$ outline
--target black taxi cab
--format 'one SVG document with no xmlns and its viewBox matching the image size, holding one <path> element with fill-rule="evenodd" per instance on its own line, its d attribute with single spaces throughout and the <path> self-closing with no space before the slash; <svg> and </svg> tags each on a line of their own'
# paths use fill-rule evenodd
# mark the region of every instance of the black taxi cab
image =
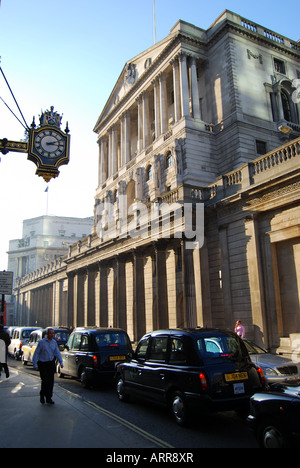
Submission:
<svg viewBox="0 0 300 468">
<path fill-rule="evenodd" d="M 63 370 L 58 362 L 57 365 L 57 374 L 62 379 L 65 375 L 80 379 L 82 386 L 87 387 L 100 383 L 106 379 L 113 379 L 116 363 L 121 361 L 125 361 L 132 356 L 132 348 L 130 340 L 127 334 L 124 330 L 116 328 L 103 328 L 85 327 L 75 329 L 70 336 L 68 341 L 61 353 L 63 362 Z"/>
<path fill-rule="evenodd" d="M 137 396 L 141 398 L 168 405 L 177 423 L 182 426 L 187 423 L 191 414 L 196 410 L 207 411 L 219 411 L 234 410 L 246 414 L 248 410 L 250 397 L 257 391 L 261 390 L 265 383 L 263 372 L 253 364 L 242 340 L 235 333 L 225 330 L 201 328 L 191 329 L 162 330 L 146 334 L 140 341 L 131 361 L 118 364 L 116 374 L 116 386 L 119 400 L 126 401 L 132 396 Z"/>
</svg>

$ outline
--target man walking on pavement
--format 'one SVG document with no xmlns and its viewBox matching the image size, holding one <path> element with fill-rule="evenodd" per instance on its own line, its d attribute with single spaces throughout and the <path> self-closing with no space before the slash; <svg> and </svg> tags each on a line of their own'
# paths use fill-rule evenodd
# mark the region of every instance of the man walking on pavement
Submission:
<svg viewBox="0 0 300 468">
<path fill-rule="evenodd" d="M 8 333 L 5 332 L 2 324 L 0 324 L 0 379 L 1 377 L 2 368 L 3 368 L 5 372 L 7 379 L 9 376 L 9 371 L 7 363 L 7 353 L 8 347 L 11 341 Z"/>
<path fill-rule="evenodd" d="M 33 365 L 35 369 L 39 369 L 42 382 L 41 385 L 40 398 L 40 402 L 44 405 L 46 397 L 46 403 L 50 404 L 54 404 L 54 401 L 52 399 L 54 382 L 55 366 L 55 362 L 56 358 L 60 363 L 62 369 L 63 367 L 63 363 L 62 359 L 56 340 L 53 339 L 55 334 L 54 330 L 52 328 L 48 328 L 46 337 L 44 339 L 40 340 L 36 349 L 33 356 Z"/>
</svg>

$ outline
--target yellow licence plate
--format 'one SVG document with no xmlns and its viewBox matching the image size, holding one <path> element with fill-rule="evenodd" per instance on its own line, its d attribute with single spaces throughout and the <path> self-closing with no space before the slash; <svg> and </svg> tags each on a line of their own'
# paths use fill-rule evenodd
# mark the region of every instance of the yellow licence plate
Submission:
<svg viewBox="0 0 300 468">
<path fill-rule="evenodd" d="M 126 358 L 126 356 L 111 356 L 108 358 L 112 361 L 116 361 L 125 360 Z"/>
<path fill-rule="evenodd" d="M 239 373 L 225 374 L 225 378 L 226 382 L 229 382 L 242 380 L 246 380 L 248 379 L 248 375 L 247 372 L 241 372 Z"/>
</svg>

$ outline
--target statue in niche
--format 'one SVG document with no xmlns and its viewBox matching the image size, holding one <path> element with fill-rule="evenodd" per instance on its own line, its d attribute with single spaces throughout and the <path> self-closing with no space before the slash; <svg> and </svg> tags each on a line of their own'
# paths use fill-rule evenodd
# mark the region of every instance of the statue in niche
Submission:
<svg viewBox="0 0 300 468">
<path fill-rule="evenodd" d="M 128 63 L 126 66 L 125 74 L 124 78 L 124 82 L 128 84 L 134 84 L 134 83 L 136 79 L 136 65 L 132 63 Z"/>
<path fill-rule="evenodd" d="M 100 199 L 96 199 L 94 206 L 94 225 L 97 226 L 97 224 L 101 216 L 101 201 Z"/>
<path fill-rule="evenodd" d="M 119 186 L 118 193 L 119 194 L 117 202 L 118 202 L 117 207 L 120 214 L 123 215 L 123 214 L 126 209 L 125 205 L 127 200 L 126 191 L 126 182 L 124 181 L 120 181 L 118 185 Z"/>
<path fill-rule="evenodd" d="M 183 171 L 183 149 L 184 141 L 181 139 L 176 139 L 175 142 L 175 146 L 174 150 L 175 154 L 174 161 L 175 170 L 176 174 L 181 175 L 182 175 Z"/>
<path fill-rule="evenodd" d="M 161 169 L 160 156 L 158 155 L 156 155 L 154 161 L 154 188 L 156 189 L 160 189 L 161 187 Z"/>
<path fill-rule="evenodd" d="M 136 200 L 140 200 L 139 201 L 143 200 L 143 170 L 142 168 L 138 168 L 136 172 Z"/>
</svg>

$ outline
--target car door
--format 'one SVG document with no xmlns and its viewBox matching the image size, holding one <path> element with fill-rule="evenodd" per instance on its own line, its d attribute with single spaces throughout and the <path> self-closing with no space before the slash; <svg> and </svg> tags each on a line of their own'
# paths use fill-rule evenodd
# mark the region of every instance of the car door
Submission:
<svg viewBox="0 0 300 468">
<path fill-rule="evenodd" d="M 149 346 L 149 351 L 145 362 L 141 371 L 141 379 L 144 393 L 146 397 L 152 400 L 163 401 L 165 396 L 167 370 L 168 342 L 169 341 L 168 336 L 156 336 L 151 338 L 151 342 Z"/>
<path fill-rule="evenodd" d="M 130 362 L 121 364 L 122 371 L 126 386 L 131 393 L 139 394 L 143 396 L 144 389 L 143 384 L 143 378 L 144 364 L 146 360 L 150 338 L 145 339 L 140 341 L 136 350 L 133 358 Z"/>
<path fill-rule="evenodd" d="M 39 342 L 45 335 L 43 335 L 43 332 L 39 331 L 37 332 L 36 332 L 33 340 L 31 344 L 31 349 L 29 359 L 30 357 L 30 361 L 34 360 L 33 359 L 33 357 Z"/>
<path fill-rule="evenodd" d="M 78 368 L 77 364 L 78 356 L 80 350 L 82 335 L 81 333 L 74 333 L 74 337 L 72 343 L 71 349 L 69 350 L 67 354 L 68 366 L 68 374 L 74 377 L 78 377 Z"/>
<path fill-rule="evenodd" d="M 19 342 L 20 331 L 17 329 L 15 329 L 13 334 L 10 345 L 9 345 L 8 349 L 8 353 L 13 356 L 14 356 L 15 349 L 17 349 L 17 346 Z"/>
<path fill-rule="evenodd" d="M 37 345 L 36 339 L 37 341 L 37 334 L 33 332 L 30 336 L 29 341 L 27 345 L 23 346 L 23 359 L 28 361 L 32 362 L 33 355 Z"/>
<path fill-rule="evenodd" d="M 75 334 L 71 334 L 63 352 L 61 353 L 64 367 L 63 371 L 65 374 L 77 376 L 74 373 L 74 363 L 75 361 L 74 354 L 77 348 L 79 349 L 80 342 L 78 343 L 79 337 L 81 340 L 81 334 L 77 334 L 73 333 Z M 74 349 L 75 346 L 75 351 Z"/>
</svg>

